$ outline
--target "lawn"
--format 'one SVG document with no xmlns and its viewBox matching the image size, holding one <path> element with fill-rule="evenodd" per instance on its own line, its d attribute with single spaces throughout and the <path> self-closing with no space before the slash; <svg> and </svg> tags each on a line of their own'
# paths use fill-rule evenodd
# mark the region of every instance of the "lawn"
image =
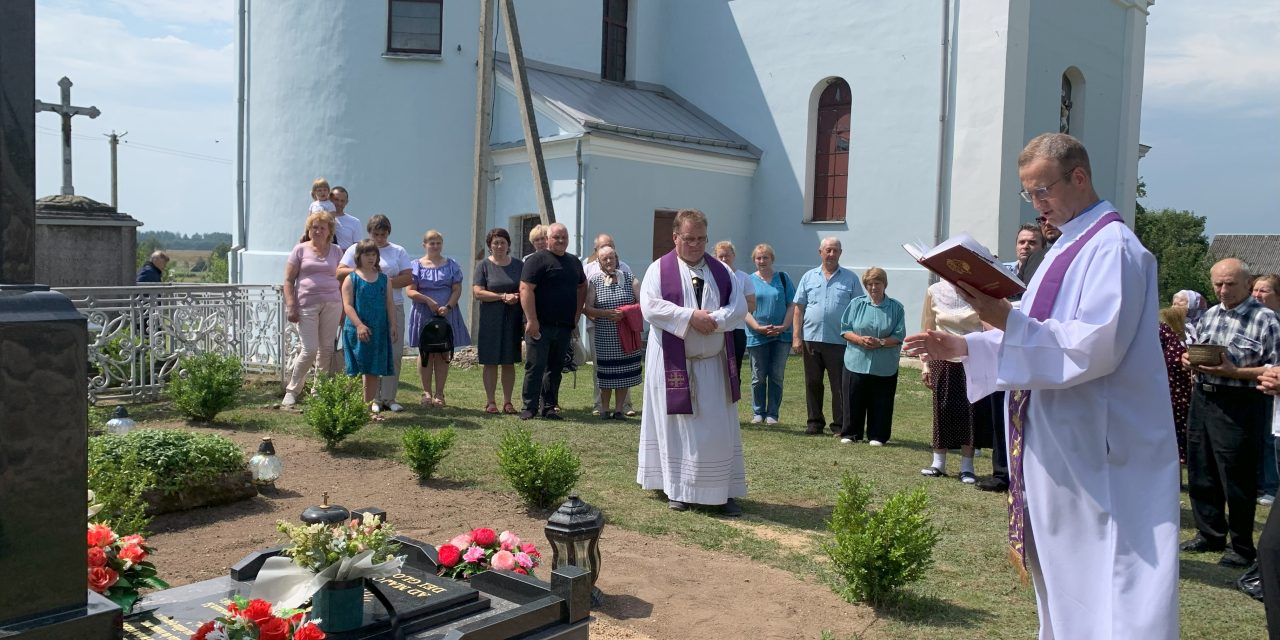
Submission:
<svg viewBox="0 0 1280 640">
<path fill-rule="evenodd" d="M 565 439 L 582 457 L 584 473 L 579 488 L 582 498 L 605 511 L 610 525 L 734 554 L 817 581 L 830 580 L 819 545 L 823 541 L 840 476 L 847 471 L 860 474 L 875 484 L 877 499 L 903 488 L 924 486 L 930 495 L 934 521 L 944 533 L 935 553 L 936 565 L 925 581 L 908 587 L 902 603 L 879 610 L 883 638 L 1033 638 L 1037 626 L 1033 592 L 1019 585 L 1005 554 L 1006 496 L 981 492 L 956 480 L 957 457 L 947 460 L 951 478 L 925 479 L 918 471 L 930 462 L 930 397 L 914 369 L 904 369 L 899 384 L 892 440 L 888 446 L 840 445 L 832 437 L 805 436 L 801 362 L 793 356 L 789 362 L 780 426 L 745 425 L 742 431 L 749 485 L 741 522 L 669 510 L 660 495 L 640 490 L 635 482 L 638 418 L 623 423 L 591 416 L 591 369 L 565 377 L 560 400 L 567 420 L 519 422 L 514 416 L 482 414 L 484 402 L 479 369 L 452 371 L 447 390 L 449 409 L 429 411 L 416 406 L 420 388 L 414 368 L 406 365 L 398 398 L 409 410 L 369 425 L 338 447 L 349 454 L 397 459 L 402 431 L 410 426 L 455 427 L 459 435 L 453 453 L 443 462 L 436 475 L 464 486 L 496 491 L 509 490 L 498 473 L 494 451 L 502 430 L 521 424 L 531 427 L 538 439 Z M 1181 617 L 1183 638 L 1258 638 L 1266 634 L 1263 607 L 1233 588 L 1241 571 L 1216 566 L 1216 554 L 1183 555 L 1181 570 Z M 278 384 L 251 384 L 240 407 L 220 414 L 216 426 L 234 429 L 310 435 L 299 414 L 273 409 L 280 396 Z M 130 410 L 139 421 L 173 421 L 177 416 L 167 404 L 157 403 Z M 1184 538 L 1191 537 L 1189 502 L 1184 492 L 1182 502 Z M 990 460 L 984 456 L 977 460 L 978 475 L 990 474 Z M 749 401 L 739 404 L 741 418 L 750 419 Z M 1258 530 L 1270 510 L 1259 507 Z"/>
</svg>

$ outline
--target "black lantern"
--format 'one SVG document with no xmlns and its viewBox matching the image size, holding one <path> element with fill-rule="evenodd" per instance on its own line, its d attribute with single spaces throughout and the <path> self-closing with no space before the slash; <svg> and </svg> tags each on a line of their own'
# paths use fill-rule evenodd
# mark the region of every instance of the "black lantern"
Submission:
<svg viewBox="0 0 1280 640">
<path fill-rule="evenodd" d="M 270 437 L 263 437 L 256 454 L 251 459 L 247 465 L 255 484 L 262 486 L 273 485 L 278 480 L 282 473 L 282 462 L 277 455 Z"/>
<path fill-rule="evenodd" d="M 114 411 L 111 419 L 107 421 L 106 425 L 108 434 L 121 435 L 125 435 L 137 425 L 134 420 L 130 418 L 126 409 L 123 405 L 118 405 Z"/>
<path fill-rule="evenodd" d="M 323 492 L 322 497 L 322 505 L 309 507 L 302 512 L 301 519 L 305 524 L 335 524 L 342 523 L 350 518 L 350 511 L 340 505 L 328 505 L 329 492 Z"/>
<path fill-rule="evenodd" d="M 549 519 L 545 529 L 546 536 L 552 547 L 552 570 L 571 564 L 590 572 L 591 576 L 593 605 L 597 606 L 602 603 L 602 595 L 594 586 L 600 574 L 601 558 L 598 542 L 604 525 L 603 516 L 600 511 L 581 501 L 576 493 L 570 496 Z"/>
</svg>

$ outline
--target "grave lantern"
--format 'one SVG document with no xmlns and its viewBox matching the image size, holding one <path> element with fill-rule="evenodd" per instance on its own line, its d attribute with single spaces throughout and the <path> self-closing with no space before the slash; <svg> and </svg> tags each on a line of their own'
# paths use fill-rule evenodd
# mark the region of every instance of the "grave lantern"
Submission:
<svg viewBox="0 0 1280 640">
<path fill-rule="evenodd" d="M 552 548 L 552 570 L 571 564 L 590 572 L 591 576 L 593 605 L 602 604 L 602 595 L 594 586 L 599 576 L 601 565 L 601 557 L 598 544 L 604 524 L 602 513 L 581 500 L 576 493 L 570 496 L 549 519 L 544 531 Z"/>
<path fill-rule="evenodd" d="M 350 518 L 350 511 L 340 505 L 328 505 L 329 492 L 323 492 L 322 497 L 322 505 L 309 507 L 302 512 L 301 521 L 307 524 L 335 524 L 342 523 Z"/>
<path fill-rule="evenodd" d="M 248 467 L 254 482 L 259 485 L 272 485 L 281 477 L 283 464 L 277 455 L 270 437 L 263 437 L 256 454 L 249 460 Z"/>
<path fill-rule="evenodd" d="M 116 407 L 111 419 L 107 421 L 106 425 L 108 434 L 119 435 L 125 435 L 137 425 L 134 420 L 130 418 L 126 409 L 123 405 Z"/>
</svg>

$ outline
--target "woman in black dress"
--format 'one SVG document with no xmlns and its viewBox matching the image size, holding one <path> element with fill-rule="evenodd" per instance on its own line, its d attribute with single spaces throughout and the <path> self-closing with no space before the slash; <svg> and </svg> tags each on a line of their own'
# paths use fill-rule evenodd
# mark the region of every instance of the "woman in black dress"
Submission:
<svg viewBox="0 0 1280 640">
<path fill-rule="evenodd" d="M 519 298 L 519 285 L 522 268 L 522 261 L 510 255 L 511 241 L 509 233 L 504 228 L 494 228 L 486 234 L 486 243 L 490 255 L 476 265 L 473 277 L 473 296 L 481 302 L 477 338 L 478 361 L 483 367 L 483 383 L 487 398 L 486 413 L 495 414 L 499 412 L 495 399 L 496 385 L 499 367 L 501 368 L 504 402 L 502 411 L 511 415 L 517 412 L 511 401 L 515 377 L 514 363 L 520 358 L 520 345 L 523 328 L 523 318 Z"/>
</svg>

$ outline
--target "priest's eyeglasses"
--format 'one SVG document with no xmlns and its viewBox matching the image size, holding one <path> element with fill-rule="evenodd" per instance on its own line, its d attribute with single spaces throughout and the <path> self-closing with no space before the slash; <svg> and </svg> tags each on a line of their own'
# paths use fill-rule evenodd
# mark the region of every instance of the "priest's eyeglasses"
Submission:
<svg viewBox="0 0 1280 640">
<path fill-rule="evenodd" d="M 1030 190 L 1023 189 L 1019 193 L 1023 200 L 1030 203 L 1035 199 L 1043 200 L 1048 198 L 1050 189 L 1070 176 L 1074 169 L 1064 174 L 1057 180 L 1047 185 Z"/>
</svg>

